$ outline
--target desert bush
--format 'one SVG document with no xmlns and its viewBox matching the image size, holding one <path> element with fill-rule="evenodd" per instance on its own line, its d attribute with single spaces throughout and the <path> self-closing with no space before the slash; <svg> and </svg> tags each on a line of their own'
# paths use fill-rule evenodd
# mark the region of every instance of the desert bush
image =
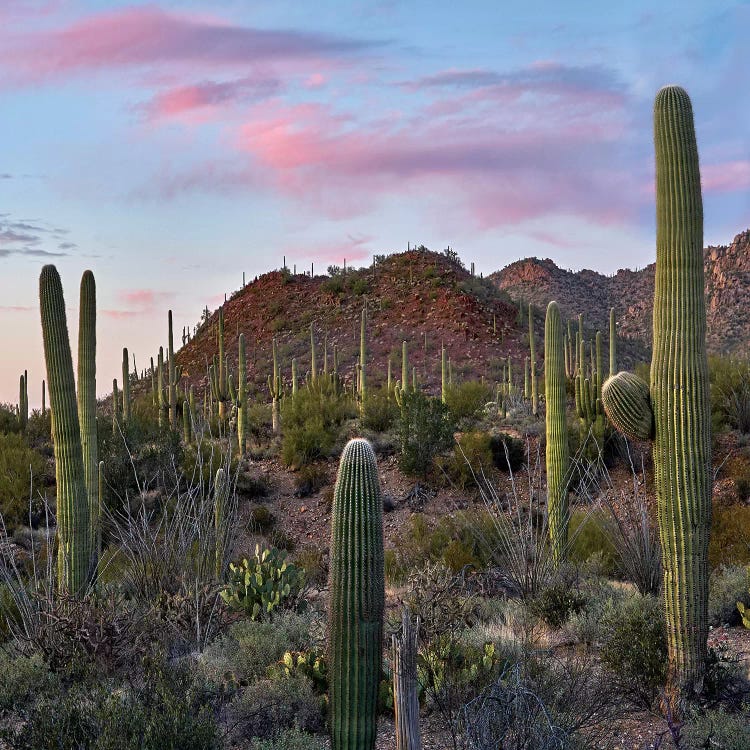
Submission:
<svg viewBox="0 0 750 750">
<path fill-rule="evenodd" d="M 14 405 L 7 403 L 2 403 L 0 406 L 0 434 L 6 435 L 20 432 L 20 424 L 19 419 Z"/>
<path fill-rule="evenodd" d="M 8 531 L 12 531 L 19 524 L 29 523 L 30 511 L 33 517 L 39 514 L 41 503 L 36 499 L 38 490 L 47 484 L 47 467 L 43 458 L 28 446 L 21 435 L 14 433 L 0 435 L 0 513 Z"/>
<path fill-rule="evenodd" d="M 388 393 L 386 388 L 374 391 L 369 391 L 364 402 L 361 418 L 362 427 L 377 433 L 384 433 L 392 427 L 399 415 L 399 409 L 392 395 Z"/>
<path fill-rule="evenodd" d="M 353 402 L 348 395 L 337 393 L 332 383 L 327 379 L 321 377 L 307 387 L 299 389 L 295 397 L 282 400 L 282 419 L 283 431 L 281 457 L 284 464 L 290 467 L 299 468 L 316 460 L 326 458 L 334 452 L 340 442 L 343 425 L 345 421 L 354 417 L 356 412 Z"/>
<path fill-rule="evenodd" d="M 712 516 L 712 525 L 709 544 L 709 563 L 712 568 L 722 565 L 750 564 L 750 506 L 740 505 L 715 507 Z"/>
<path fill-rule="evenodd" d="M 601 512 L 588 512 L 576 510 L 571 513 L 569 523 L 569 532 L 571 539 L 570 560 L 575 563 L 582 564 L 590 560 L 593 556 L 597 557 L 605 575 L 614 576 L 620 574 L 617 551 L 607 530 L 608 516 Z"/>
<path fill-rule="evenodd" d="M 328 746 L 324 741 L 309 734 L 295 729 L 290 729 L 281 732 L 272 739 L 268 740 L 254 740 L 250 747 L 250 750 L 325 750 Z"/>
<path fill-rule="evenodd" d="M 284 553 L 276 548 L 261 549 L 260 545 L 256 545 L 255 554 L 250 559 L 244 558 L 238 564 L 230 563 L 227 583 L 220 593 L 222 600 L 233 609 L 244 612 L 253 620 L 271 618 L 279 608 L 299 608 L 305 601 L 300 597 L 304 584 L 304 570 L 286 561 Z"/>
<path fill-rule="evenodd" d="M 295 563 L 304 571 L 306 582 L 312 585 L 321 586 L 325 585 L 328 575 L 328 566 L 323 551 L 318 547 L 311 545 L 307 545 L 296 552 L 294 559 Z"/>
<path fill-rule="evenodd" d="M 590 646 L 600 644 L 605 638 L 606 630 L 608 626 L 604 618 L 605 612 L 609 612 L 620 607 L 629 594 L 622 586 L 618 586 L 605 579 L 585 580 L 583 589 L 586 599 L 584 606 L 580 611 L 571 614 L 563 627 L 564 634 L 574 642 Z"/>
<path fill-rule="evenodd" d="M 493 464 L 493 455 L 490 446 L 490 434 L 481 432 L 469 432 L 461 434 L 455 443 L 453 455 L 442 464 L 450 478 L 459 488 L 464 489 L 475 486 L 483 480 L 484 476 L 489 475 Z"/>
<path fill-rule="evenodd" d="M 50 672 L 41 655 L 37 652 L 27 656 L 10 651 L 0 650 L 0 672 L 4 676 L 0 684 L 0 710 L 13 710 L 21 709 L 30 701 L 54 689 L 57 684 L 57 676 Z"/>
<path fill-rule="evenodd" d="M 750 433 L 750 362 L 718 357 L 709 357 L 709 369 L 712 421 L 715 431 L 728 427 L 738 430 L 743 433 Z"/>
<path fill-rule="evenodd" d="M 546 624 L 555 629 L 559 629 L 572 615 L 580 613 L 584 608 L 587 602 L 587 596 L 579 590 L 575 578 L 575 571 L 569 570 L 558 571 L 555 577 L 529 604 L 530 611 L 542 619 Z"/>
<path fill-rule="evenodd" d="M 261 534 L 266 534 L 273 529 L 277 521 L 276 517 L 267 505 L 256 505 L 252 507 L 249 516 L 249 527 L 253 532 Z"/>
<path fill-rule="evenodd" d="M 399 431 L 401 446 L 399 465 L 402 471 L 407 474 L 425 478 L 431 470 L 434 458 L 440 453 L 449 449 L 453 444 L 454 426 L 446 406 L 438 399 L 430 397 L 418 391 L 409 391 L 403 394 Z"/>
<path fill-rule="evenodd" d="M 265 676 L 269 668 L 281 659 L 287 650 L 302 651 L 321 646 L 323 625 L 320 617 L 312 611 L 301 613 L 282 611 L 271 621 L 241 620 L 233 624 L 225 634 L 221 635 L 209 645 L 201 656 L 201 666 L 210 679 L 217 681 L 226 673 L 231 673 L 240 682 L 247 682 Z"/>
<path fill-rule="evenodd" d="M 475 423 L 482 414 L 484 406 L 492 397 L 492 392 L 490 388 L 479 381 L 468 381 L 457 384 L 449 385 L 446 391 L 445 401 L 451 418 L 460 426 L 467 427 Z"/>
<path fill-rule="evenodd" d="M 247 686 L 234 698 L 228 708 L 228 715 L 234 740 L 258 738 L 269 739 L 281 732 L 292 728 L 307 732 L 320 731 L 323 727 L 322 703 L 320 696 L 316 695 L 311 681 L 300 673 L 295 675 L 261 679 Z"/>
<path fill-rule="evenodd" d="M 750 745 L 750 707 L 746 707 L 738 712 L 728 712 L 723 709 L 718 709 L 703 711 L 692 716 L 686 723 L 682 730 L 682 738 L 685 750 L 703 750 L 703 748 L 718 748 L 722 750 L 746 750 Z"/>
<path fill-rule="evenodd" d="M 265 474 L 260 474 L 254 475 L 247 471 L 240 471 L 237 476 L 236 489 L 237 495 L 246 500 L 257 500 L 268 496 L 271 489 L 271 481 L 269 476 Z"/>
<path fill-rule="evenodd" d="M 524 441 L 520 439 L 504 433 L 490 435 L 490 449 L 492 453 L 493 463 L 500 470 L 506 472 L 518 472 L 523 466 L 526 459 L 526 447 Z"/>
<path fill-rule="evenodd" d="M 666 633 L 662 604 L 656 597 L 637 594 L 619 602 L 613 602 L 604 612 L 602 618 L 602 633 L 603 641 L 600 653 L 602 663 L 613 673 L 616 688 L 637 705 L 648 708 L 652 705 L 666 677 L 667 652 Z"/>
<path fill-rule="evenodd" d="M 726 624 L 733 625 L 740 624 L 741 619 L 737 606 L 737 602 L 741 602 L 746 606 L 750 606 L 750 567 L 738 565 L 719 566 L 712 572 L 709 581 L 708 619 L 710 625 L 719 626 Z"/>
<path fill-rule="evenodd" d="M 301 468 L 296 474 L 294 478 L 295 497 L 305 498 L 317 492 L 328 484 L 330 481 L 327 468 L 325 464 L 309 464 Z"/>
</svg>

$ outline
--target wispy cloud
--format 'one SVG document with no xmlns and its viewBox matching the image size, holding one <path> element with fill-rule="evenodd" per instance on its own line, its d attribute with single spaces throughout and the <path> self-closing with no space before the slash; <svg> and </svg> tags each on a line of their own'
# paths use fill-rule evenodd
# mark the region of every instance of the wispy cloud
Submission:
<svg viewBox="0 0 750 750">
<path fill-rule="evenodd" d="M 68 232 L 56 227 L 46 226 L 42 223 L 26 220 L 14 220 L 7 214 L 1 214 L 0 219 L 0 257 L 20 256 L 37 257 L 63 257 L 69 254 L 68 252 L 77 246 L 73 243 L 65 242 L 56 244 L 54 249 L 51 249 L 45 244 Z"/>
</svg>

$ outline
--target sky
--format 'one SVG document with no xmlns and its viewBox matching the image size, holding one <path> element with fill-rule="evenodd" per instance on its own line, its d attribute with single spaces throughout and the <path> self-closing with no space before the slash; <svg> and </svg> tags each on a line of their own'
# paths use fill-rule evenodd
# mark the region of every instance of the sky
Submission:
<svg viewBox="0 0 750 750">
<path fill-rule="evenodd" d="M 44 372 L 38 305 L 38 274 L 45 263 L 55 263 L 62 276 L 75 358 L 80 274 L 89 267 L 96 275 L 98 312 L 97 390 L 103 396 L 120 373 L 123 346 L 129 347 L 140 370 L 166 341 L 168 308 L 174 310 L 177 344 L 182 326 L 195 326 L 205 305 L 213 309 L 243 282 L 283 264 L 322 271 L 330 264 L 365 265 L 374 254 L 405 250 L 410 241 L 439 251 L 449 245 L 480 272 L 489 273 L 523 257 L 551 258 L 562 267 L 612 273 L 621 268 L 640 268 L 654 260 L 652 108 L 655 93 L 664 84 L 681 84 L 692 97 L 701 162 L 706 244 L 725 244 L 750 224 L 750 107 L 746 45 L 750 3 L 714 1 L 606 4 L 580 0 L 570 2 L 424 1 L 158 0 L 145 4 L 104 0 L 0 0 L 0 282 L 3 355 L 0 361 L 0 401 L 17 403 L 19 373 L 28 368 L 30 404 L 39 406 Z"/>
</svg>

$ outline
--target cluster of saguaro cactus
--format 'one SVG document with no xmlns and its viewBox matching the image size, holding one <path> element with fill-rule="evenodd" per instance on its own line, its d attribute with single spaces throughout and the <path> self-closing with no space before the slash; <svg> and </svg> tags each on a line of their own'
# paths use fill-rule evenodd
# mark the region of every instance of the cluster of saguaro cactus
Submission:
<svg viewBox="0 0 750 750">
<path fill-rule="evenodd" d="M 40 308 L 45 358 L 49 388 L 57 489 L 58 583 L 63 590 L 78 595 L 85 591 L 93 565 L 95 534 L 92 530 L 89 496 L 87 492 L 76 392 L 63 293 L 60 277 L 54 265 L 43 266 L 40 278 Z M 96 365 L 90 361 L 86 366 L 93 369 Z"/>
<path fill-rule="evenodd" d="M 330 721 L 333 750 L 371 750 L 375 747 L 378 693 L 381 672 L 384 601 L 384 566 L 382 504 L 375 453 L 371 445 L 364 439 L 354 439 L 349 442 L 342 453 L 334 492 L 331 549 L 329 647 Z"/>
<path fill-rule="evenodd" d="M 701 692 L 707 663 L 708 541 L 711 518 L 711 432 L 708 372 L 705 337 L 706 328 L 703 245 L 703 216 L 699 166 L 691 103 L 685 90 L 671 85 L 658 92 L 654 108 L 654 135 L 656 158 L 656 195 L 657 245 L 653 321 L 653 350 L 648 401 L 645 382 L 619 374 L 606 382 L 603 399 L 614 426 L 641 437 L 652 433 L 658 517 L 664 575 L 664 593 L 669 659 L 667 699 L 678 714 L 686 698 Z"/>
<path fill-rule="evenodd" d="M 563 561 L 567 547 L 568 529 L 568 484 L 570 479 L 568 437 L 566 411 L 566 387 L 564 355 L 563 326 L 557 303 L 553 301 L 548 304 L 545 322 L 545 390 L 546 412 L 546 467 L 548 499 L 549 534 L 555 565 Z"/>
</svg>

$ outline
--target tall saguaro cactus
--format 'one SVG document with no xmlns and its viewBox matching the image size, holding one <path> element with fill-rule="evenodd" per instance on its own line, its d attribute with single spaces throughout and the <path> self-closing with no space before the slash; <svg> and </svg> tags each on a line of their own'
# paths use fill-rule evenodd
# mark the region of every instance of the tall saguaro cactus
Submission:
<svg viewBox="0 0 750 750">
<path fill-rule="evenodd" d="M 168 310 L 168 388 L 169 426 L 173 430 L 177 429 L 177 415 L 176 372 L 174 358 L 173 329 L 173 321 L 172 310 Z"/>
<path fill-rule="evenodd" d="M 272 429 L 274 434 L 279 434 L 280 430 L 280 413 L 279 400 L 281 396 L 281 376 L 278 361 L 277 344 L 275 336 L 272 341 L 273 374 L 268 376 L 268 387 L 270 395 L 272 399 Z"/>
<path fill-rule="evenodd" d="M 375 453 L 371 445 L 364 439 L 354 439 L 347 444 L 342 454 L 334 492 L 332 527 L 329 640 L 330 724 L 333 750 L 373 750 L 376 738 L 378 689 L 382 664 L 382 639 L 384 604 L 384 580 L 382 506 Z"/>
<path fill-rule="evenodd" d="M 78 386 L 77 403 L 85 481 L 86 486 L 93 539 L 99 539 L 100 514 L 98 452 L 96 413 L 96 288 L 93 273 L 88 269 L 82 276 L 80 288 L 78 347 Z"/>
<path fill-rule="evenodd" d="M 532 413 L 536 416 L 538 412 L 538 386 L 536 372 L 535 343 L 533 309 L 533 305 L 529 302 L 528 309 L 529 336 L 530 352 L 530 371 L 531 391 Z"/>
<path fill-rule="evenodd" d="M 244 456 L 247 449 L 248 404 L 247 391 L 247 379 L 246 358 L 245 341 L 244 332 L 239 335 L 238 354 L 238 379 L 237 402 L 237 424 L 238 446 L 240 457 Z"/>
<path fill-rule="evenodd" d="M 89 504 L 86 488 L 76 394 L 62 285 L 56 268 L 52 265 L 45 265 L 40 276 L 40 309 L 46 367 L 49 389 L 57 489 L 58 581 L 61 588 L 70 593 L 80 595 L 85 590 L 92 561 L 93 538 L 91 531 Z"/>
<path fill-rule="evenodd" d="M 367 314 L 367 308 L 363 307 L 361 315 L 360 344 L 360 354 L 359 393 L 361 401 L 361 406 L 364 410 L 366 395 L 366 336 Z"/>
<path fill-rule="evenodd" d="M 684 89 L 670 85 L 658 91 L 654 108 L 654 135 L 656 158 L 657 249 L 653 320 L 653 349 L 650 383 L 650 405 L 653 416 L 653 448 L 658 516 L 664 574 L 664 594 L 669 656 L 667 696 L 674 712 L 679 713 L 685 700 L 702 691 L 707 656 L 708 545 L 711 516 L 711 432 L 708 369 L 705 340 L 706 326 L 703 254 L 703 215 L 698 156 L 691 103 Z M 648 407 L 644 402 L 644 385 L 634 376 L 624 379 L 621 372 L 606 384 L 603 400 L 611 421 L 619 428 L 624 421 L 621 406 L 629 403 L 638 405 L 641 435 L 648 433 Z"/>
<path fill-rule="evenodd" d="M 546 410 L 546 463 L 548 498 L 549 532 L 554 561 L 556 565 L 563 561 L 567 545 L 568 529 L 568 515 L 569 452 L 566 413 L 566 381 L 564 355 L 563 326 L 558 305 L 553 301 L 548 304 L 545 322 L 545 388 Z"/>
<path fill-rule="evenodd" d="M 122 407 L 123 423 L 127 424 L 130 420 L 130 381 L 129 358 L 128 349 L 123 347 L 122 364 Z"/>
</svg>

